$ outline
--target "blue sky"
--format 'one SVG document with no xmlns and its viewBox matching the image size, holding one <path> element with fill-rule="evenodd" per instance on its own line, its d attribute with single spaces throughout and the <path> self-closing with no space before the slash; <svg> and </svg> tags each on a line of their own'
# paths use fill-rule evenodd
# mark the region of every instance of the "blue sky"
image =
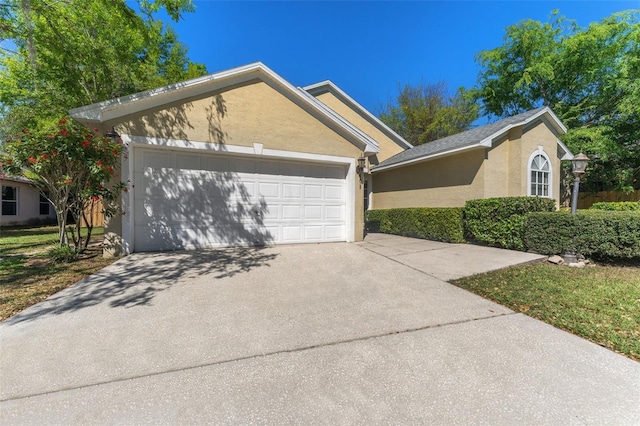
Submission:
<svg viewBox="0 0 640 426">
<path fill-rule="evenodd" d="M 171 24 L 178 33 L 181 41 L 188 46 L 190 59 L 205 64 L 209 72 L 215 72 L 257 61 L 261 61 L 293 84 L 302 86 L 330 79 L 364 106 L 375 113 L 396 94 L 399 84 L 409 83 L 446 81 L 452 90 L 460 86 L 474 86 L 479 69 L 474 60 L 476 52 L 501 46 L 505 27 L 528 18 L 546 21 L 553 9 L 585 26 L 619 11 L 640 7 L 640 0 L 626 1 L 466 1 L 378 2 L 361 1 L 343 2 L 263 1 L 259 2 L 195 0 L 196 12 L 185 15 L 182 21 Z"/>
</svg>

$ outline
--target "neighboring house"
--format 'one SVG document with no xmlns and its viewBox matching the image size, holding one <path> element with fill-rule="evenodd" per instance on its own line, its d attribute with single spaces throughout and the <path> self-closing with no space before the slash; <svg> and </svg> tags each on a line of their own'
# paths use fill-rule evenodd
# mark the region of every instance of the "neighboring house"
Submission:
<svg viewBox="0 0 640 426">
<path fill-rule="evenodd" d="M 5 177 L 0 180 L 2 191 L 2 202 L 0 218 L 0 226 L 52 223 L 56 221 L 56 216 L 54 208 L 46 198 L 41 195 L 39 190 L 27 179 L 15 177 Z"/>
<path fill-rule="evenodd" d="M 463 206 L 468 199 L 514 196 L 541 196 L 559 200 L 561 160 L 571 160 L 573 155 L 558 137 L 566 132 L 566 128 L 548 107 L 542 107 L 413 148 L 398 154 L 373 167 L 373 208 L 380 209 L 403 207 L 452 207 Z"/>
<path fill-rule="evenodd" d="M 123 214 L 110 219 L 106 225 L 105 250 L 108 254 L 126 254 L 136 251 L 184 249 L 224 246 L 341 241 L 358 241 L 364 237 L 364 207 L 386 208 L 387 194 L 406 192 L 408 183 L 388 178 L 386 173 L 398 173 L 406 164 L 393 163 L 394 159 L 425 148 L 412 146 L 329 81 L 302 88 L 293 86 L 262 63 L 249 65 L 140 93 L 71 110 L 72 117 L 105 133 L 114 127 L 128 148 L 122 159 L 122 180 L 130 185 L 122 200 Z M 540 132 L 538 143 L 552 162 L 553 174 L 559 170 L 549 146 L 558 142 L 554 132 Z M 475 186 L 465 194 L 470 198 L 485 197 L 488 191 L 475 191 Z M 426 173 L 439 162 L 421 158 Z M 548 195 L 557 194 L 557 180 Z M 558 121 L 540 116 L 544 123 Z M 558 122 L 557 135 L 565 128 Z M 394 171 L 384 166 L 397 164 Z M 406 175 L 415 180 L 415 172 Z M 426 189 L 434 185 L 425 181 Z M 378 178 L 383 191 L 378 191 Z M 517 155 L 512 149 L 507 155 Z"/>
</svg>

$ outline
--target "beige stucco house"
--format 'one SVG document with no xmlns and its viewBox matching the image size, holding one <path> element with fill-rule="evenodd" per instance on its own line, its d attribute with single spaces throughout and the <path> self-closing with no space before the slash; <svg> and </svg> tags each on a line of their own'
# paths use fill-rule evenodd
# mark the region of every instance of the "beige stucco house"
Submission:
<svg viewBox="0 0 640 426">
<path fill-rule="evenodd" d="M 561 160 L 569 160 L 574 157 L 567 147 L 560 141 L 559 136 L 566 133 L 566 128 L 548 107 L 542 107 L 407 150 L 383 161 L 372 168 L 373 178 L 372 207 L 378 209 L 405 207 L 462 207 L 468 199 L 516 196 L 541 196 L 559 200 Z"/>
<path fill-rule="evenodd" d="M 568 153 L 556 138 L 565 129 L 548 109 L 532 121 L 546 123 L 538 129 L 537 125 L 513 126 L 488 142 L 482 141 L 484 149 L 465 148 L 436 158 L 422 152 L 423 147 L 413 147 L 331 82 L 327 81 L 302 88 L 293 86 L 262 63 L 255 63 L 176 84 L 71 110 L 73 118 L 107 133 L 112 128 L 118 133 L 127 149 L 122 158 L 121 178 L 129 187 L 122 197 L 122 215 L 111 219 L 106 226 L 105 249 L 110 254 L 125 254 L 137 251 L 183 249 L 237 245 L 279 244 L 361 240 L 364 235 L 364 208 L 386 208 L 417 204 L 410 201 L 418 192 L 425 205 L 458 205 L 461 199 L 500 195 L 501 187 L 489 192 L 487 183 L 493 173 L 496 182 L 508 180 L 516 174 L 516 157 L 524 164 L 539 146 L 548 157 L 554 174 L 559 170 L 560 147 Z M 450 181 L 440 176 L 436 183 L 424 176 L 437 176 L 431 170 L 446 170 L 452 163 L 461 165 L 467 176 L 460 180 L 457 171 Z M 431 196 L 438 198 L 437 185 L 454 186 L 459 194 L 445 202 L 428 200 Z M 509 168 L 494 170 L 483 162 L 487 152 L 499 159 L 490 163 Z M 549 196 L 557 196 L 555 180 L 549 182 Z M 519 177 L 518 185 L 526 192 L 526 174 Z M 507 191 L 516 190 L 516 184 L 509 183 Z"/>
</svg>

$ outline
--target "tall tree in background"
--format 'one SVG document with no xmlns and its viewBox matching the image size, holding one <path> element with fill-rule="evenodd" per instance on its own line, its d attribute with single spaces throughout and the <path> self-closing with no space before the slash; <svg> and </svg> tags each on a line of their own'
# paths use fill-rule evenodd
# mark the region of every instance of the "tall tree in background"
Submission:
<svg viewBox="0 0 640 426">
<path fill-rule="evenodd" d="M 554 12 L 549 23 L 526 20 L 507 28 L 503 45 L 493 50 L 481 51 L 476 58 L 482 68 L 474 95 L 482 102 L 485 113 L 500 117 L 508 116 L 543 105 L 549 106 L 568 127 L 569 131 L 562 138 L 573 152 L 582 151 L 593 157 L 583 184 L 588 190 L 606 190 L 613 189 L 627 191 L 640 188 L 640 14 L 635 10 L 615 14 L 587 27 L 581 27 Z"/>
<path fill-rule="evenodd" d="M 68 109 L 195 77 L 206 73 L 205 66 L 188 61 L 186 47 L 179 42 L 174 31 L 152 16 L 162 7 L 174 19 L 180 19 L 181 13 L 193 10 L 191 0 L 139 0 L 140 15 L 129 7 L 124 0 L 6 0 L 0 7 L 0 97 L 3 133 L 7 134 L 25 128 L 34 128 L 55 123 Z"/>
<path fill-rule="evenodd" d="M 446 83 L 427 84 L 423 82 L 415 86 L 407 84 L 400 89 L 395 103 L 390 103 L 380 114 L 380 119 L 414 146 L 422 144 L 448 136 L 468 129 L 472 122 L 478 118 L 479 109 L 477 103 L 469 97 L 466 91 L 462 87 L 453 96 L 449 92 Z"/>
</svg>

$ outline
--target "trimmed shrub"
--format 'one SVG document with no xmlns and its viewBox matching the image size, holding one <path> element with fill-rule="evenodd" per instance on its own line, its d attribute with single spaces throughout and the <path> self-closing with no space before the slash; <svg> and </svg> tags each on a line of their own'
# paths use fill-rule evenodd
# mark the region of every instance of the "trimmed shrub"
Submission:
<svg viewBox="0 0 640 426">
<path fill-rule="evenodd" d="M 561 212 L 532 212 L 527 215 L 524 222 L 524 244 L 527 250 L 541 254 L 549 255 L 560 254 L 566 251 L 575 251 L 576 248 L 573 241 L 577 227 L 577 216 L 565 211 Z"/>
<path fill-rule="evenodd" d="M 638 202 L 601 202 L 595 203 L 589 208 L 594 210 L 617 211 L 640 211 L 640 201 Z"/>
<path fill-rule="evenodd" d="M 559 254 L 567 250 L 573 251 L 586 257 L 605 260 L 630 259 L 640 259 L 640 216 L 639 212 L 585 210 L 575 215 L 563 212 L 543 213 L 530 213 L 525 220 L 525 244 L 528 250 L 547 255 Z"/>
<path fill-rule="evenodd" d="M 480 199 L 467 201 L 464 212 L 464 226 L 466 238 L 480 243 L 503 248 L 521 250 L 525 250 L 524 235 L 524 223 L 525 215 L 531 212 L 551 212 L 556 210 L 555 200 L 546 198 L 534 197 L 505 197 L 501 198 Z"/>
<path fill-rule="evenodd" d="M 399 208 L 397 209 L 375 210 L 367 211 L 365 217 L 367 230 L 373 232 L 379 232 L 398 235 L 445 242 L 459 243 L 464 242 L 463 231 L 463 208 Z"/>
</svg>

